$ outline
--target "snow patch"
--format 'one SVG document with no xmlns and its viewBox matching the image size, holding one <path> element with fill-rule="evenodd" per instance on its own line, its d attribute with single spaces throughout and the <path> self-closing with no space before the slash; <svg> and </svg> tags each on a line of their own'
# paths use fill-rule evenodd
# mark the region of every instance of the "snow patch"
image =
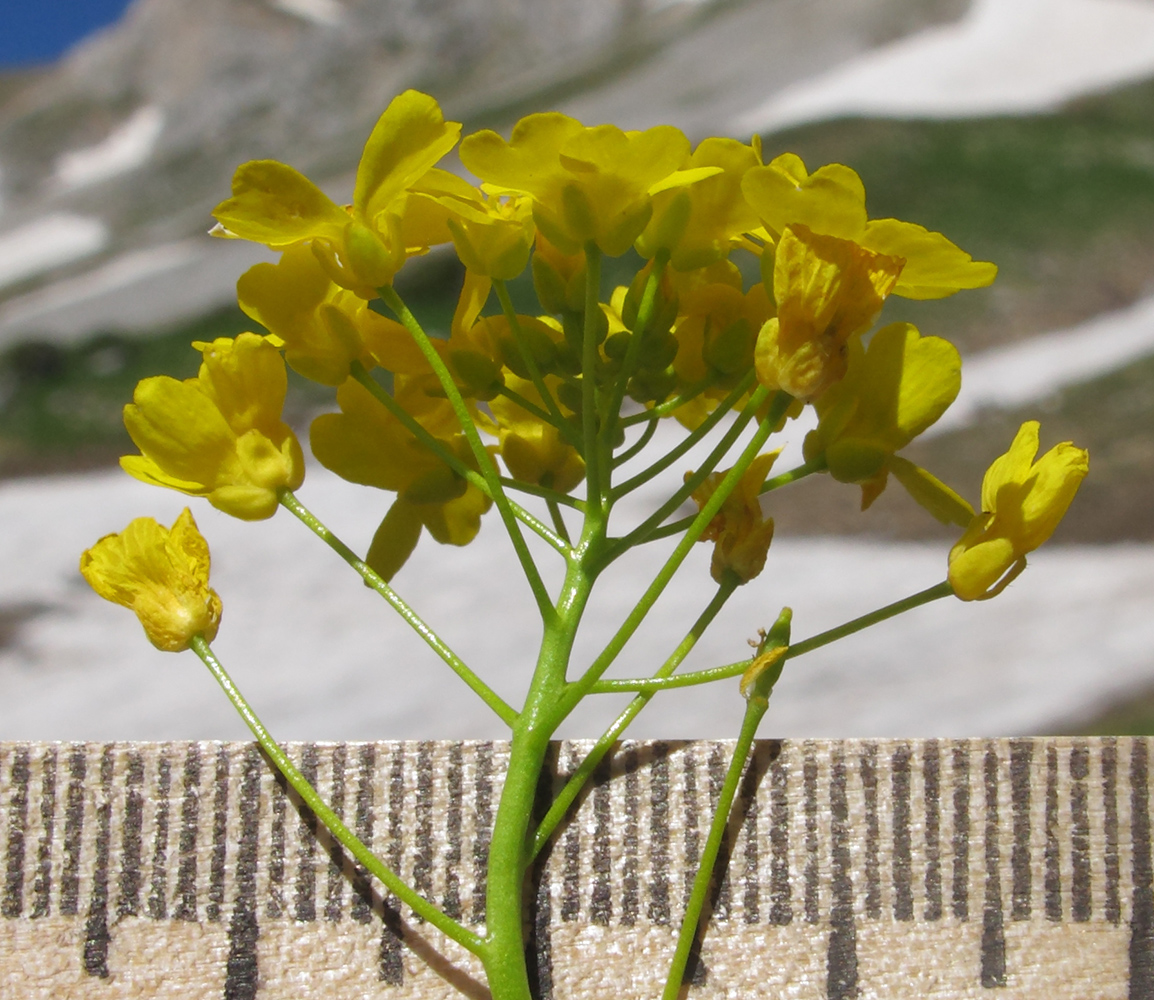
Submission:
<svg viewBox="0 0 1154 1000">
<path fill-rule="evenodd" d="M 65 308 L 81 304 L 125 288 L 138 282 L 189 264 L 203 253 L 198 240 L 186 240 L 126 253 L 106 264 L 84 274 L 57 282 L 22 297 L 17 302 L 0 307 L 0 319 L 7 323 L 35 316 L 45 311 Z"/>
<path fill-rule="evenodd" d="M 63 154 L 56 161 L 55 182 L 64 189 L 74 189 L 100 182 L 143 166 L 149 159 L 163 130 L 164 114 L 159 108 L 150 105 L 141 108 L 103 140 L 95 145 Z"/>
<path fill-rule="evenodd" d="M 983 408 L 1011 408 L 1046 396 L 1065 386 L 1088 381 L 1154 352 L 1154 295 L 1125 309 L 1103 315 L 1066 330 L 1040 335 L 1024 342 L 984 352 L 964 360 L 961 391 L 951 408 L 924 436 L 928 436 L 959 428 L 974 421 Z"/>
<path fill-rule="evenodd" d="M 732 123 L 733 134 L 763 133 L 804 123 L 850 115 L 909 118 L 943 118 L 1045 112 L 1075 97 L 1132 82 L 1154 74 L 1154 6 L 1144 0 L 976 0 L 966 15 L 955 23 L 925 30 L 850 60 L 827 72 L 786 88 Z"/>
<path fill-rule="evenodd" d="M 345 14 L 344 6 L 337 0 L 273 0 L 273 6 L 277 9 L 315 24 L 326 27 L 333 27 L 338 25 L 344 20 Z"/>
<path fill-rule="evenodd" d="M 12 284 L 52 268 L 88 256 L 101 250 L 107 242 L 109 233 L 105 224 L 98 219 L 73 213 L 55 212 L 19 227 L 0 234 L 0 287 Z"/>
<path fill-rule="evenodd" d="M 508 732 L 357 576 L 286 513 L 262 522 L 242 522 L 171 491 L 150 488 L 116 471 L 96 475 L 10 481 L 0 485 L 0 606 L 46 606 L 0 654 L 0 730 L 7 739 L 168 739 L 245 738 L 244 727 L 196 657 L 163 655 L 148 644 L 132 614 L 97 598 L 77 576 L 78 552 L 145 512 L 168 524 L 189 503 L 212 547 L 214 584 L 225 602 L 225 625 L 213 646 L 279 739 L 500 738 Z M 984 604 L 945 599 L 791 662 L 774 695 L 766 728 L 775 736 L 975 736 L 1039 731 L 1154 679 L 1149 651 L 1154 640 L 1154 545 L 1043 549 L 1005 595 Z M 948 545 L 877 544 L 854 539 L 775 539 L 766 573 L 734 595 L 692 653 L 687 670 L 748 656 L 745 640 L 773 620 L 782 604 L 793 606 L 795 635 L 802 639 L 943 579 Z M 467 547 L 438 546 L 426 537 L 394 582 L 401 594 L 507 699 L 522 698 L 541 626 L 533 601 L 497 517 L 489 514 L 476 541 Z M 675 646 L 708 599 L 710 546 L 699 544 L 614 667 L 614 674 L 649 673 Z M 671 538 L 633 551 L 599 581 L 574 653 L 575 670 L 599 652 L 676 543 Z M 744 702 L 725 684 L 660 695 L 638 721 L 636 737 L 721 737 L 736 734 Z M 390 499 L 387 494 L 354 486 L 313 465 L 299 496 L 355 549 L 366 547 Z M 563 737 L 596 735 L 620 711 L 622 699 L 598 695 L 565 726 Z M 559 583 L 560 561 L 529 539 L 551 587 Z M 642 488 L 641 508 L 651 510 L 665 488 Z"/>
</svg>

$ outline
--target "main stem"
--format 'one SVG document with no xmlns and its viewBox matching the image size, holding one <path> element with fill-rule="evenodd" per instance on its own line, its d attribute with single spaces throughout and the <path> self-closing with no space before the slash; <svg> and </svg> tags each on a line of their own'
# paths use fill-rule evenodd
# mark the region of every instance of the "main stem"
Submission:
<svg viewBox="0 0 1154 1000">
<path fill-rule="evenodd" d="M 489 855 L 486 892 L 486 935 L 482 955 L 491 995 L 500 1000 L 532 1000 L 525 953 L 523 900 L 526 876 L 533 859 L 534 805 L 550 741 L 565 716 L 562 695 L 575 635 L 595 579 L 589 567 L 597 565 L 605 535 L 604 517 L 598 512 L 587 512 L 582 536 L 574 550 L 553 615 L 545 623 L 540 653 L 526 701 L 512 728 L 509 765 L 495 819 Z"/>
</svg>

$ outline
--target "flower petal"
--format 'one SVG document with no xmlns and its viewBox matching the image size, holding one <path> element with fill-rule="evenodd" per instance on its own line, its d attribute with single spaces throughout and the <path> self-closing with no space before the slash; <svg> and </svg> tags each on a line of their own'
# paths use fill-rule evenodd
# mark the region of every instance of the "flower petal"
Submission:
<svg viewBox="0 0 1154 1000">
<path fill-rule="evenodd" d="M 378 215 L 389 207 L 456 144 L 461 128 L 459 123 L 445 121 L 438 102 L 429 95 L 410 89 L 395 97 L 378 120 L 365 146 L 357 173 L 353 203 L 360 218 L 371 226 Z"/>
<path fill-rule="evenodd" d="M 975 260 L 940 233 L 927 230 L 922 226 L 893 219 L 882 219 L 869 222 L 860 240 L 862 245 L 876 252 L 904 258 L 905 265 L 892 294 L 914 299 L 934 299 L 949 296 L 960 290 L 984 287 L 994 282 L 998 269 L 993 263 Z"/>
<path fill-rule="evenodd" d="M 288 165 L 272 160 L 259 160 L 242 164 L 235 173 L 232 186 L 233 196 L 217 206 L 212 215 L 233 235 L 278 249 L 308 239 L 325 239 L 339 242 L 350 217 L 306 177 Z"/>
</svg>

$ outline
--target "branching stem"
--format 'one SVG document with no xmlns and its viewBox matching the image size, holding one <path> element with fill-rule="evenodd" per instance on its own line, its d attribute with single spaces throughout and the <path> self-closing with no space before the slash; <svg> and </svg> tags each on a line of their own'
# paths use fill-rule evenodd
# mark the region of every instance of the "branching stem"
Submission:
<svg viewBox="0 0 1154 1000">
<path fill-rule="evenodd" d="M 513 726 L 519 714 L 470 669 L 396 592 L 389 583 L 382 578 L 302 504 L 290 490 L 284 488 L 279 493 L 280 503 L 332 549 L 361 576 L 365 583 L 382 596 L 446 664 L 508 725 Z"/>
<path fill-rule="evenodd" d="M 289 784 L 336 838 L 366 870 L 376 877 L 387 889 L 416 913 L 450 938 L 474 954 L 482 955 L 485 948 L 484 940 L 448 916 L 414 890 L 376 856 L 342 821 L 321 797 L 275 741 L 251 708 L 202 635 L 191 639 L 191 647 L 206 665 L 261 746 Z"/>
</svg>

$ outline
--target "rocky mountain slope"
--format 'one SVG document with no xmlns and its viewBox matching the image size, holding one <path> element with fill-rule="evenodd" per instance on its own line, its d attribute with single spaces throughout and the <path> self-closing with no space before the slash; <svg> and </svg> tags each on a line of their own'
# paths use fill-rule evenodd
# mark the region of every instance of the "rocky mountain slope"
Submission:
<svg viewBox="0 0 1154 1000">
<path fill-rule="evenodd" d="M 785 85 L 901 35 L 962 14 L 966 0 L 442 0 L 199 0 L 136 0 L 121 23 L 73 51 L 59 65 L 22 88 L 10 80 L 0 91 L 0 343 L 33 336 L 78 337 L 101 328 L 144 328 L 227 302 L 238 270 L 252 257 L 252 248 L 207 251 L 208 212 L 225 195 L 234 166 L 248 158 L 277 157 L 322 180 L 337 195 L 347 192 L 363 139 L 388 99 L 407 86 L 434 92 L 452 118 L 500 127 L 528 110 L 557 106 L 590 121 L 611 120 L 630 128 L 671 121 L 697 137 L 718 132 Z"/>
</svg>

